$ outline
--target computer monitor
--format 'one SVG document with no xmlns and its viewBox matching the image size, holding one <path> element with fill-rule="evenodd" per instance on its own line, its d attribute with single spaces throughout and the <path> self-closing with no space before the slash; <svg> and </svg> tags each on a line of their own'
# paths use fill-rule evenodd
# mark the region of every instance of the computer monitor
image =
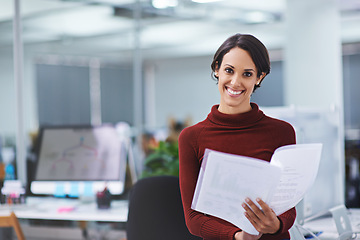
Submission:
<svg viewBox="0 0 360 240">
<path fill-rule="evenodd" d="M 34 179 L 31 183 L 30 189 L 33 194 L 41 194 L 79 196 L 93 194 L 107 187 L 112 194 L 120 194 L 124 191 L 124 186 L 126 170 L 126 162 L 127 154 L 125 145 L 120 139 L 115 128 L 111 125 L 102 125 L 100 126 L 51 126 L 41 127 L 39 135 L 39 143 L 37 153 L 37 159 L 36 170 Z"/>
</svg>

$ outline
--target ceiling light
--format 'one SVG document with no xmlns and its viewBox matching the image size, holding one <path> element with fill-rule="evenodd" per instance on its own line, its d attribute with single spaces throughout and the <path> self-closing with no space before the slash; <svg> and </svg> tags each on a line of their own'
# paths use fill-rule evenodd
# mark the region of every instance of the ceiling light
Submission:
<svg viewBox="0 0 360 240">
<path fill-rule="evenodd" d="M 209 3 L 213 2 L 224 1 L 222 0 L 192 0 L 193 2 L 200 3 Z"/>
<path fill-rule="evenodd" d="M 251 12 L 247 12 L 249 13 L 245 14 L 245 20 L 249 23 L 261 23 L 268 22 L 273 20 L 273 17 L 268 14 L 265 13 L 260 11 L 253 11 Z"/>
<path fill-rule="evenodd" d="M 152 3 L 153 7 L 158 9 L 162 9 L 170 7 L 176 7 L 178 4 L 178 0 L 152 0 Z"/>
</svg>

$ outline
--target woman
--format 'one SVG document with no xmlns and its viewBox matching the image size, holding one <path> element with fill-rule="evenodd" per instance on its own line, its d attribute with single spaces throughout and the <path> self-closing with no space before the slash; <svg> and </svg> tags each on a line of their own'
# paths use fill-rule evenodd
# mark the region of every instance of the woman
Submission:
<svg viewBox="0 0 360 240">
<path fill-rule="evenodd" d="M 245 215 L 260 234 L 255 236 L 248 234 L 230 223 L 218 218 L 201 213 L 191 209 L 191 204 L 201 163 L 205 148 L 228 153 L 253 157 L 269 161 L 275 149 L 281 146 L 295 143 L 295 132 L 291 125 L 283 121 L 266 116 L 255 103 L 250 102 L 251 96 L 255 89 L 259 87 L 264 78 L 270 71 L 270 62 L 267 49 L 258 39 L 251 35 L 237 34 L 228 38 L 219 48 L 215 54 L 211 67 L 218 84 L 220 95 L 220 104 L 212 107 L 211 111 L 205 120 L 183 130 L 180 135 L 179 140 L 180 175 L 180 186 L 186 222 L 190 232 L 207 240 L 214 239 L 234 240 L 251 239 L 289 239 L 288 229 L 292 226 L 296 216 L 295 207 L 277 217 L 272 209 L 260 199 L 246 199 L 246 203 L 241 203 L 245 210 Z M 263 210 L 258 208 L 253 201 L 257 201 Z"/>
</svg>

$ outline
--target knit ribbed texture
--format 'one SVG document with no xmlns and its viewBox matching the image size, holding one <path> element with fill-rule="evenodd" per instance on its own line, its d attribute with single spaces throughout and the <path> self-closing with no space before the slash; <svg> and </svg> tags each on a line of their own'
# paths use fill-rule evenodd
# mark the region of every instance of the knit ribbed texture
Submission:
<svg viewBox="0 0 360 240">
<path fill-rule="evenodd" d="M 258 158 L 269 162 L 275 149 L 281 146 L 295 143 L 295 132 L 291 125 L 283 121 L 271 118 L 265 115 L 255 103 L 251 103 L 252 110 L 246 113 L 229 115 L 218 112 L 218 105 L 213 106 L 208 116 L 204 121 L 183 130 L 179 138 L 180 178 L 180 185 L 186 223 L 191 233 L 207 240 L 233 240 L 233 236 L 239 229 L 230 223 L 218 218 L 206 215 L 191 209 L 191 203 L 203 155 L 206 148 L 229 153 Z M 289 238 L 288 230 L 292 225 L 297 215 L 294 208 L 279 216 L 281 223 L 281 229 L 275 234 L 265 234 L 259 239 L 282 239 Z"/>
</svg>

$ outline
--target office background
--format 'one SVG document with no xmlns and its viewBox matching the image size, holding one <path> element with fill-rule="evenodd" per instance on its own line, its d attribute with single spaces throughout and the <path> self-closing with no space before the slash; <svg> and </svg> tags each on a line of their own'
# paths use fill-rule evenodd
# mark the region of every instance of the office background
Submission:
<svg viewBox="0 0 360 240">
<path fill-rule="evenodd" d="M 344 112 L 344 129 L 353 138 L 359 138 L 360 110 L 357 106 L 360 100 L 357 92 L 359 88 L 360 40 L 360 3 L 354 0 L 331 0 L 303 1 L 301 10 L 310 14 L 302 16 L 303 24 L 293 21 L 295 2 L 291 0 L 253 1 L 228 0 L 209 3 L 198 3 L 189 0 L 167 1 L 171 6 L 163 8 L 148 0 L 134 1 L 129 0 L 67 1 L 33 0 L 21 2 L 23 52 L 23 93 L 19 99 L 23 102 L 23 123 L 28 147 L 30 142 L 26 135 L 38 129 L 41 124 L 82 124 L 126 121 L 132 125 L 139 125 L 138 119 L 140 115 L 140 124 L 145 129 L 166 128 L 169 117 L 181 120 L 191 117 L 193 124 L 205 118 L 213 104 L 219 103 L 218 89 L 211 77 L 210 65 L 213 53 L 227 37 L 237 32 L 254 34 L 268 47 L 272 61 L 272 72 L 265 80 L 263 86 L 252 97 L 260 106 L 274 106 L 303 105 L 298 99 L 304 99 L 304 105 L 321 105 L 328 108 L 335 107 Z M 13 19 L 13 0 L 2 0 L 0 11 L 0 107 L 2 114 L 0 122 L 0 133 L 5 142 L 13 142 L 16 131 L 16 100 L 13 69 L 14 54 Z M 328 59 L 336 58 L 331 44 L 337 45 L 337 40 L 339 44 L 341 66 L 326 65 Z M 295 71 L 288 64 L 294 59 L 313 64 L 306 68 L 300 67 Z M 313 49 L 294 46 L 289 39 L 307 42 L 313 42 Z M 317 49 L 330 47 L 317 62 L 313 60 Z M 302 54 L 289 56 L 287 49 L 295 49 L 301 52 L 311 52 L 306 57 Z M 337 74 L 341 74 L 341 87 L 336 85 Z M 335 16 L 327 14 L 328 9 L 334 9 L 336 4 Z M 319 16 L 323 22 L 317 21 L 309 17 Z M 300 88 L 295 84 L 287 84 L 292 81 L 303 84 Z M 304 28 L 308 29 L 307 35 L 300 34 Z M 140 89 L 135 80 L 140 77 Z M 136 18 L 136 13 L 140 14 L 141 18 Z M 317 24 L 311 25 L 312 19 Z M 139 106 L 141 113 L 136 112 Z"/>
<path fill-rule="evenodd" d="M 133 126 L 134 134 L 139 134 L 137 130 L 153 132 L 167 128 L 169 117 L 182 122 L 189 118 L 195 123 L 204 119 L 209 112 L 212 105 L 218 103 L 219 97 L 217 86 L 211 75 L 210 65 L 214 52 L 225 39 L 236 32 L 254 34 L 269 48 L 272 70 L 260 87 L 251 99 L 267 111 L 273 107 L 282 107 L 291 114 L 294 109 L 310 109 L 310 113 L 306 111 L 298 136 L 304 137 L 304 131 L 316 139 L 325 136 L 326 152 L 319 183 L 311 195 L 310 204 L 305 205 L 305 213 L 314 212 L 344 202 L 344 191 L 358 188 L 352 199 L 359 200 L 359 182 L 360 96 L 357 91 L 360 87 L 360 4 L 358 0 L 226 0 L 203 3 L 193 0 L 7 0 L 0 0 L 0 134 L 2 147 L 15 147 L 18 131 L 19 109 L 18 100 L 22 102 L 21 118 L 24 134 L 23 144 L 27 151 L 31 144 L 30 133 L 36 132 L 41 125 L 70 125 L 126 122 Z M 17 42 L 14 30 L 17 18 L 14 10 L 16 2 L 20 3 L 21 23 L 21 43 Z M 26 180 L 25 159 L 18 166 L 20 180 Z M 20 95 L 15 83 L 20 69 L 22 86 Z M 23 53 L 22 60 L 14 52 L 14 48 Z M 360 202 L 351 202 L 350 207 L 360 207 Z M 16 70 L 14 61 L 23 64 Z"/>
</svg>

